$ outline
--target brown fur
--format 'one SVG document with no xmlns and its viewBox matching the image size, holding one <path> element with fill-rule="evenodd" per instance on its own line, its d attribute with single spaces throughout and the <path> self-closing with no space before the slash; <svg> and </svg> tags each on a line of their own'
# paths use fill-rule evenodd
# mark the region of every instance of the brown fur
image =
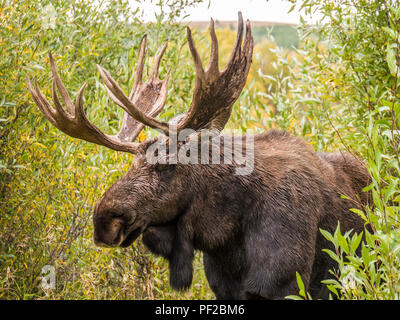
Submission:
<svg viewBox="0 0 400 320">
<path fill-rule="evenodd" d="M 126 175 L 114 184 L 103 196 L 97 205 L 93 216 L 95 229 L 94 239 L 97 244 L 112 246 L 128 246 L 144 231 L 144 243 L 155 253 L 163 255 L 170 261 L 170 281 L 173 288 L 182 289 L 189 287 L 192 280 L 192 262 L 195 250 L 203 250 L 206 275 L 212 290 L 219 299 L 259 298 L 278 299 L 298 292 L 295 274 L 299 271 L 307 288 L 314 297 L 326 297 L 327 292 L 320 282 L 328 276 L 328 270 L 332 265 L 330 258 L 321 250 L 331 245 L 320 235 L 319 228 L 333 232 L 340 220 L 342 232 L 352 229 L 358 233 L 363 230 L 363 222 L 357 215 L 350 212 L 350 208 L 362 208 L 368 201 L 361 189 L 368 185 L 369 177 L 364 165 L 351 155 L 316 153 L 302 140 L 281 131 L 272 131 L 254 136 L 254 170 L 249 176 L 234 175 L 235 165 L 150 165 L 140 155 Z M 349 200 L 341 198 L 344 193 Z M 114 225 L 122 226 L 117 230 Z"/>
</svg>

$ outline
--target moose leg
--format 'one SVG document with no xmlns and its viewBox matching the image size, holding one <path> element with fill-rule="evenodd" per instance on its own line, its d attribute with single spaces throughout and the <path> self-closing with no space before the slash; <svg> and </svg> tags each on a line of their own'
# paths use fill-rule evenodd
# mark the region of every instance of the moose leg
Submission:
<svg viewBox="0 0 400 320">
<path fill-rule="evenodd" d="M 210 255 L 204 252 L 203 259 L 206 277 L 210 287 L 218 300 L 227 300 L 238 299 L 239 297 L 238 295 L 240 287 L 240 282 L 232 277 L 232 276 L 224 266 L 216 259 Z"/>
<path fill-rule="evenodd" d="M 185 290 L 189 288 L 192 282 L 193 274 L 193 267 L 194 249 L 193 244 L 191 240 L 185 237 L 179 232 L 177 232 L 173 244 L 173 249 L 170 256 L 169 260 L 170 280 L 170 284 L 172 288 L 179 290 Z"/>
</svg>

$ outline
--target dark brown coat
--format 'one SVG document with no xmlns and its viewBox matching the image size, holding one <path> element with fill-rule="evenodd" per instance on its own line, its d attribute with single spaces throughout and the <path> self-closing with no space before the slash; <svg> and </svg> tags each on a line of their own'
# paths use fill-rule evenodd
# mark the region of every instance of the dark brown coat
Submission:
<svg viewBox="0 0 400 320">
<path fill-rule="evenodd" d="M 154 252 L 167 257 L 170 263 L 170 284 L 177 289 L 184 289 L 190 286 L 192 279 L 192 263 L 195 249 L 203 251 L 206 275 L 211 288 L 218 299 L 261 298 L 278 299 L 298 292 L 296 281 L 296 271 L 300 273 L 305 284 L 314 297 L 326 297 L 327 293 L 320 281 L 327 278 L 332 261 L 322 249 L 330 246 L 320 233 L 319 228 L 333 232 L 340 220 L 342 233 L 352 229 L 358 233 L 363 230 L 363 221 L 349 208 L 362 208 L 360 201 L 366 203 L 366 196 L 360 190 L 368 184 L 369 175 L 359 160 L 348 154 L 317 154 L 302 140 L 280 131 L 271 131 L 265 134 L 255 135 L 255 167 L 252 174 L 246 176 L 234 175 L 235 165 L 150 165 L 141 160 L 120 180 L 108 190 L 98 204 L 94 215 L 95 241 L 113 245 L 120 241 L 115 232 L 111 232 L 100 222 L 110 216 L 110 211 L 124 227 L 129 226 L 129 234 L 120 245 L 127 246 L 144 230 L 144 243 Z M 340 195 L 346 195 L 350 200 L 343 199 Z"/>
</svg>

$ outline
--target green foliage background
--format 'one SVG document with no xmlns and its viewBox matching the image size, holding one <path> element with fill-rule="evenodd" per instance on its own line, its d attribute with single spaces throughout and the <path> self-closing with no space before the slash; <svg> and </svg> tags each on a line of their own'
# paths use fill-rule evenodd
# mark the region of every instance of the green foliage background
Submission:
<svg viewBox="0 0 400 320">
<path fill-rule="evenodd" d="M 36 77 L 44 94 L 51 98 L 51 79 L 47 55 L 52 50 L 62 79 L 73 98 L 83 82 L 89 81 L 85 96 L 86 112 L 91 120 L 107 133 L 117 133 L 122 113 L 108 98 L 95 66 L 100 64 L 112 73 L 126 92 L 134 79 L 134 69 L 141 37 L 148 33 L 147 74 L 157 51 L 166 39 L 170 43 L 161 66 L 161 77 L 172 66 L 167 107 L 160 117 L 165 120 L 189 107 L 195 71 L 187 48 L 184 24 L 180 23 L 186 9 L 202 0 L 159 1 L 160 12 L 155 23 L 144 24 L 140 19 L 140 9 L 132 10 L 127 0 L 80 1 L 64 0 L 50 1 L 2 0 L 0 6 L 0 299 L 212 299 L 213 295 L 205 278 L 200 254 L 196 254 L 193 286 L 188 292 L 175 292 L 169 287 L 167 262 L 148 253 L 139 239 L 128 249 L 101 249 L 93 245 L 91 217 L 93 206 L 104 191 L 128 169 L 132 156 L 70 138 L 53 127 L 41 114 L 28 93 L 24 76 Z M 360 235 L 340 233 L 340 226 L 333 235 L 322 230 L 324 236 L 334 243 L 336 250 L 326 252 L 339 263 L 338 270 L 332 270 L 335 278 L 326 282 L 335 297 L 338 293 L 342 299 L 398 299 L 400 291 L 399 172 L 400 105 L 399 78 L 400 4 L 393 0 L 307 0 L 297 3 L 293 0 L 293 9 L 300 9 L 306 17 L 318 11 L 322 18 L 314 25 L 300 24 L 298 37 L 288 36 L 292 31 L 272 29 L 270 33 L 275 39 L 263 36 L 265 30 L 259 30 L 248 82 L 235 107 L 228 127 L 262 132 L 271 128 L 281 128 L 303 137 L 318 151 L 342 150 L 356 154 L 367 163 L 373 180 L 369 188 L 373 193 L 375 207 L 349 213 L 360 215 L 373 226 L 374 234 L 365 233 L 366 239 L 363 243 Z M 235 32 L 229 29 L 218 29 L 221 66 L 225 63 L 235 38 Z M 45 264 L 56 267 L 56 290 L 42 290 L 41 285 L 42 268 Z M 195 34 L 200 53 L 206 63 L 210 48 L 209 38 L 205 30 Z M 300 293 L 296 298 L 309 298 L 298 274 Z M 141 139 L 154 134 L 150 129 L 141 134 Z"/>
</svg>

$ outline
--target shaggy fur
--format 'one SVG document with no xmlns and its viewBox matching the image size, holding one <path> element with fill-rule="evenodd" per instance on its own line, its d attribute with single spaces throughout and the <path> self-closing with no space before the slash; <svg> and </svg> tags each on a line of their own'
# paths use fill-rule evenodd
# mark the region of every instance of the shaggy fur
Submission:
<svg viewBox="0 0 400 320">
<path fill-rule="evenodd" d="M 359 208 L 368 203 L 368 194 L 361 191 L 369 182 L 368 172 L 359 160 L 348 154 L 336 154 L 316 153 L 302 140 L 282 131 L 272 131 L 254 136 L 254 170 L 249 176 L 234 175 L 235 165 L 149 165 L 143 157 L 138 157 L 130 171 L 107 191 L 96 206 L 94 217 L 94 239 L 97 244 L 111 246 L 128 246 L 143 232 L 143 242 L 155 253 L 166 257 L 169 261 L 171 287 L 178 289 L 187 289 L 192 283 L 194 249 L 204 251 L 204 262 L 206 275 L 211 288 L 218 299 L 281 299 L 290 294 L 297 294 L 296 271 L 300 273 L 308 291 L 316 298 L 327 298 L 327 293 L 320 281 L 329 277 L 328 269 L 332 267 L 332 260 L 321 250 L 331 246 L 319 232 L 319 227 L 332 233 L 340 220 L 342 233 L 351 229 L 359 233 L 365 228 L 359 216 L 350 212 L 349 208 Z"/>
</svg>

